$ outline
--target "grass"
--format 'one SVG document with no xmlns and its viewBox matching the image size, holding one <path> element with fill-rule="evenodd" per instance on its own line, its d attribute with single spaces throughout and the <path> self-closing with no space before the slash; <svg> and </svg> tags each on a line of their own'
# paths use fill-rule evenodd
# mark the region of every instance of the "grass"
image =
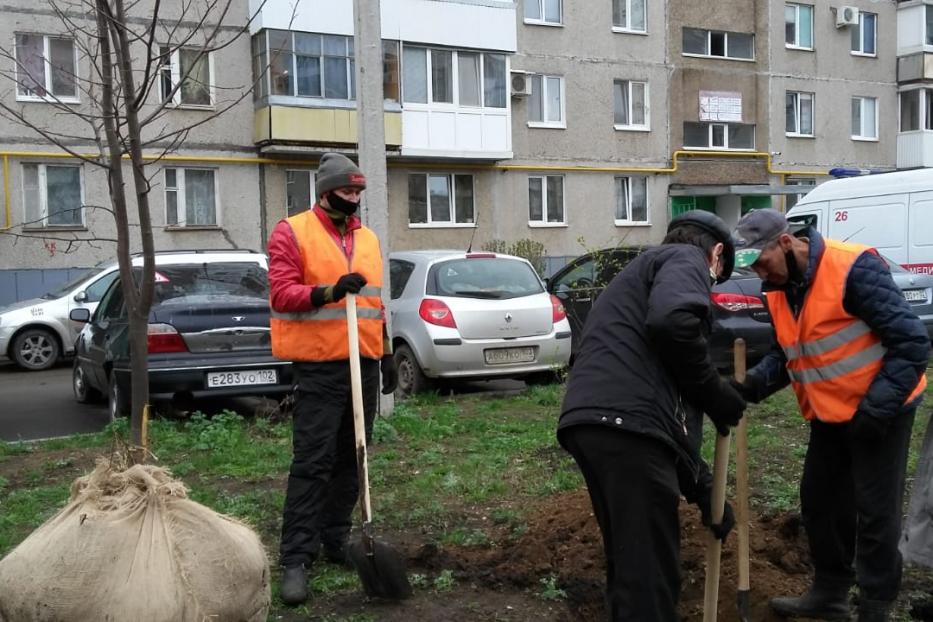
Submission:
<svg viewBox="0 0 933 622">
<path fill-rule="evenodd" d="M 571 458 L 556 444 L 555 429 L 563 393 L 562 385 L 536 386 L 512 397 L 426 395 L 398 404 L 392 417 L 377 419 L 370 456 L 374 514 L 378 529 L 414 531 L 427 542 L 468 547 L 489 547 L 503 534 L 514 539 L 526 531 L 524 508 L 540 498 L 583 488 L 583 481 Z M 198 414 L 185 421 L 154 419 L 150 431 L 152 454 L 190 487 L 190 497 L 220 512 L 235 516 L 256 528 L 270 553 L 270 562 L 275 566 L 285 483 L 291 456 L 291 425 L 287 422 L 243 417 L 228 411 L 209 418 Z M 0 443 L 0 556 L 4 555 L 65 504 L 75 476 L 90 470 L 95 455 L 106 455 L 113 448 L 113 435 L 126 432 L 126 422 L 119 422 L 101 433 L 34 443 Z M 809 433 L 790 391 L 784 391 L 749 409 L 750 470 L 755 510 L 759 513 L 781 512 L 798 508 L 797 488 Z M 316 598 L 347 594 L 360 590 L 356 573 L 323 564 L 310 586 Z M 437 569 L 431 574 L 412 575 L 416 591 L 435 595 L 457 589 L 457 578 L 450 569 Z M 531 593 L 547 602 L 565 597 L 554 577 L 542 577 Z M 917 416 L 910 457 L 911 472 L 915 468 L 927 416 Z M 702 452 L 711 461 L 713 439 L 710 425 Z M 323 617 L 327 620 L 366 620 L 370 617 Z M 928 412 L 933 394 L 932 382 L 923 412 Z M 285 611 L 276 604 L 271 620 Z M 299 608 L 297 615 L 311 614 Z"/>
</svg>

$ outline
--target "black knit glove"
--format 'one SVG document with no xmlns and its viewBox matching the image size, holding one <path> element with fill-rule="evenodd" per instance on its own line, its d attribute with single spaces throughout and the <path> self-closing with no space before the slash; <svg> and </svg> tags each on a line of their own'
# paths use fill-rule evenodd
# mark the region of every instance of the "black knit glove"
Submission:
<svg viewBox="0 0 933 622">
<path fill-rule="evenodd" d="M 880 441 L 887 435 L 890 424 L 890 420 L 886 418 L 875 417 L 862 411 L 857 410 L 850 424 L 851 435 L 856 439 L 864 442 L 875 441 Z"/>
<path fill-rule="evenodd" d="M 701 516 L 702 524 L 711 530 L 715 537 L 724 542 L 735 525 L 735 518 L 733 509 L 727 500 L 724 504 L 724 511 L 721 523 L 712 524 L 711 497 L 711 490 L 707 490 L 697 501 L 697 505 L 701 512 Z"/>
<path fill-rule="evenodd" d="M 705 402 L 705 411 L 716 427 L 720 435 L 725 436 L 729 434 L 729 428 L 737 425 L 747 405 L 745 399 L 729 382 L 721 381 L 718 394 Z"/>
<path fill-rule="evenodd" d="M 387 395 L 393 393 L 396 389 L 398 385 L 398 380 L 397 369 L 395 364 L 394 355 L 390 353 L 383 356 L 380 363 L 380 369 L 382 376 L 382 393 Z"/>
<path fill-rule="evenodd" d="M 366 278 L 358 273 L 347 273 L 340 277 L 335 285 L 332 286 L 332 292 L 333 302 L 337 302 L 345 297 L 347 293 L 358 294 L 366 283 Z"/>
</svg>

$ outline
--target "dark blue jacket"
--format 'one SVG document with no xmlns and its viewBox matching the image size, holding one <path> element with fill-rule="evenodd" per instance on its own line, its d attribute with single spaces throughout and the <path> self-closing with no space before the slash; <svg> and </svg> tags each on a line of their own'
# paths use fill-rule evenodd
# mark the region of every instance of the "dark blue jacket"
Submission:
<svg viewBox="0 0 933 622">
<path fill-rule="evenodd" d="M 914 407 L 920 398 L 909 404 L 903 404 L 926 369 L 930 353 L 930 341 L 925 327 L 910 307 L 892 278 L 885 260 L 872 253 L 863 253 L 855 262 L 848 276 L 843 297 L 843 308 L 847 313 L 864 321 L 880 339 L 886 351 L 881 368 L 858 407 L 859 411 L 879 418 L 895 416 L 906 409 Z M 776 342 L 772 351 L 748 372 L 747 383 L 749 395 L 754 401 L 758 401 L 788 385 L 790 381 L 786 369 L 786 357 Z M 821 235 L 812 228 L 806 234 L 809 240 L 809 257 L 807 269 L 801 282 L 778 286 L 762 283 L 762 292 L 783 289 L 794 314 L 798 315 L 826 246 Z"/>
</svg>

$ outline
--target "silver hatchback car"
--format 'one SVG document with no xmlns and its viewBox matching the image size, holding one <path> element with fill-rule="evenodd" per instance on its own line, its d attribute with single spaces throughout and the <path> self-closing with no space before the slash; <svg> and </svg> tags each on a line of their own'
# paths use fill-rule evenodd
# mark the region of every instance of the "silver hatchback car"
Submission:
<svg viewBox="0 0 933 622">
<path fill-rule="evenodd" d="M 548 293 L 531 264 L 523 258 L 494 253 L 445 250 L 395 252 L 390 254 L 390 311 L 393 346 L 399 374 L 399 394 L 408 395 L 430 389 L 435 379 L 520 378 L 532 383 L 549 381 L 569 362 L 571 351 L 571 329 L 561 302 Z"/>
</svg>

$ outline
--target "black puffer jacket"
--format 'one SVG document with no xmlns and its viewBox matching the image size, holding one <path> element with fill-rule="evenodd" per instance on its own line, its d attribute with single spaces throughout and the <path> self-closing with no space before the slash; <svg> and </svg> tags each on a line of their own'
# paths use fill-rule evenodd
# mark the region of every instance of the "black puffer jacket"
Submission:
<svg viewBox="0 0 933 622">
<path fill-rule="evenodd" d="M 690 245 L 672 244 L 651 248 L 642 253 L 614 278 L 598 299 L 588 317 L 568 383 L 558 430 L 576 425 L 595 424 L 654 437 L 671 446 L 678 456 L 682 492 L 690 501 L 696 498 L 691 486 L 708 479 L 708 472 L 699 457 L 703 411 L 715 411 L 722 396 L 734 390 L 719 377 L 711 362 L 707 341 L 711 326 L 709 265 L 701 249 Z"/>
</svg>

